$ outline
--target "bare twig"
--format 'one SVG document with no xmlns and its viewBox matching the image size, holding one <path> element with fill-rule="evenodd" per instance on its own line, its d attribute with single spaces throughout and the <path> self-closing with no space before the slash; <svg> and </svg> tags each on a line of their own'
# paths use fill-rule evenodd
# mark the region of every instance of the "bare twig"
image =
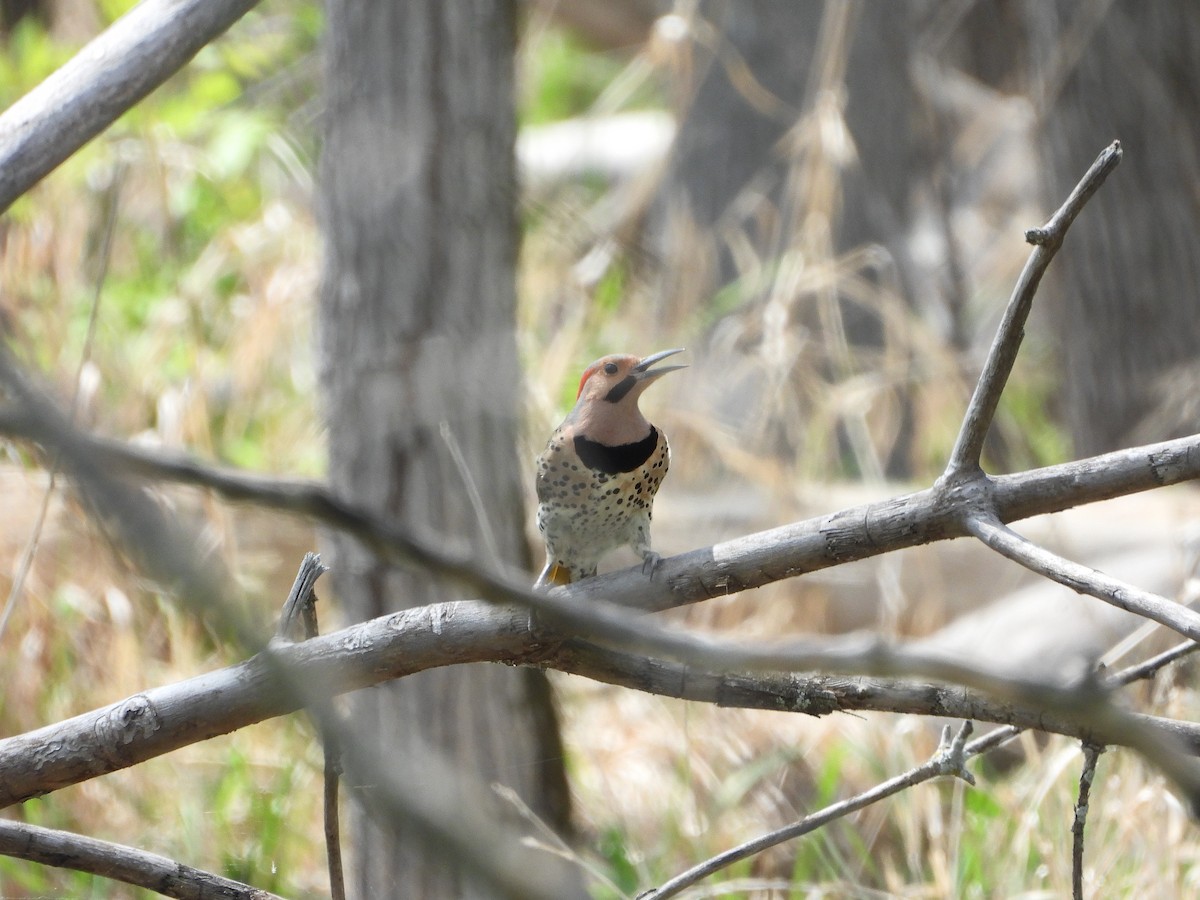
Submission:
<svg viewBox="0 0 1200 900">
<path fill-rule="evenodd" d="M 1080 776 L 1078 798 L 1074 811 L 1072 827 L 1072 888 L 1074 900 L 1083 900 L 1083 876 L 1084 832 L 1089 806 L 1090 791 L 1095 774 L 1097 762 L 1105 747 L 1085 741 L 1083 745 L 1083 764 Z"/>
<path fill-rule="evenodd" d="M 974 778 L 965 767 L 965 760 L 999 747 L 1026 729 L 1013 725 L 996 729 L 964 746 L 972 722 L 966 721 L 947 749 L 949 726 L 944 729 L 938 755 L 928 763 L 887 781 L 849 800 L 835 804 L 798 822 L 728 850 L 676 876 L 658 888 L 639 895 L 639 900 L 664 900 L 737 861 L 756 854 L 777 844 L 813 831 L 836 818 L 941 774 L 955 774 L 974 785 Z M 1098 757 L 1104 748 L 1089 741 L 1083 741 L 1084 761 L 1073 829 L 1073 885 L 1075 898 L 1082 898 L 1083 829 L 1087 813 L 1089 792 Z M 1189 641 L 1110 677 L 1110 684 L 1121 685 L 1152 676 L 1163 667 L 1200 647 Z M 957 771 L 939 772 L 934 765 L 939 758 Z M 834 695 L 832 690 L 812 692 L 827 702 Z M 731 701 L 733 691 L 723 692 L 728 705 L 740 705 Z M 807 709 L 797 707 L 796 711 L 814 712 L 814 705 Z M 690 679 L 701 673 L 689 673 Z"/>
<path fill-rule="evenodd" d="M 181 864 L 171 859 L 135 848 L 71 833 L 0 818 L 0 854 L 43 864 L 87 872 L 184 900 L 206 900 L 217 897 L 239 900 L 283 900 L 276 895 L 218 875 Z"/>
<path fill-rule="evenodd" d="M 1011 371 L 1023 337 L 1024 326 L 1041 278 L 1061 245 L 1067 230 L 1083 207 L 1121 160 L 1122 152 L 1119 142 L 1115 142 L 1103 151 L 1065 202 L 1045 226 L 1027 231 L 1026 240 L 1035 246 L 1012 294 L 970 402 L 943 478 L 949 481 L 978 473 L 984 439 L 992 421 L 1001 395 Z"/>
<path fill-rule="evenodd" d="M 1161 596 L 1125 583 L 1094 569 L 1063 558 L 1034 544 L 1010 529 L 987 513 L 967 518 L 967 524 L 973 535 L 996 552 L 1049 579 L 1077 591 L 1100 599 L 1118 608 L 1152 620 L 1194 640 L 1200 640 L 1200 613 Z"/>
<path fill-rule="evenodd" d="M 638 895 L 638 900 L 664 900 L 678 895 L 692 885 L 740 860 L 748 858 L 784 842 L 806 834 L 908 788 L 936 777 L 947 775 L 961 778 L 974 785 L 974 777 L 965 767 L 964 746 L 973 726 L 968 720 L 953 737 L 949 725 L 945 726 L 939 748 L 928 762 L 844 801 L 837 802 L 796 822 L 725 851 L 672 878 L 659 887 Z"/>
<path fill-rule="evenodd" d="M 344 869 L 340 836 L 340 810 L 339 789 L 341 773 L 340 754 L 333 743 L 327 741 L 325 745 L 325 758 L 323 775 L 324 837 L 326 845 L 329 874 L 331 900 L 345 900 L 346 896 Z"/>
<path fill-rule="evenodd" d="M 1181 643 L 1142 662 L 1128 667 L 1110 678 L 1111 683 L 1123 685 L 1134 681 L 1152 677 L 1163 667 L 1200 649 L 1200 643 L 1189 640 Z"/>
<path fill-rule="evenodd" d="M 324 832 L 332 900 L 345 900 L 344 871 L 340 839 L 339 800 L 339 786 L 341 771 L 339 737 L 328 732 L 323 743 L 324 762 L 323 780 Z M 319 632 L 316 604 L 315 582 L 329 569 L 321 563 L 319 555 L 311 552 L 305 554 L 282 611 L 276 633 L 277 639 L 288 640 L 299 633 L 305 641 L 317 637 Z"/>
<path fill-rule="evenodd" d="M 257 0 L 143 0 L 20 100 L 0 114 L 0 213 L 52 170 L 187 63 L 200 50 L 256 5 Z"/>
</svg>

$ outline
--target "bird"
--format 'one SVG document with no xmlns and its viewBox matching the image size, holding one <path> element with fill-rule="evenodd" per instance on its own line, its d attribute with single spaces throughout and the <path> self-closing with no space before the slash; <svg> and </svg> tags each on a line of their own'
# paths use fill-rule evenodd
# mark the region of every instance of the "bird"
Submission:
<svg viewBox="0 0 1200 900">
<path fill-rule="evenodd" d="M 547 560 L 534 588 L 567 584 L 595 575 L 599 560 L 609 551 L 625 544 L 643 558 L 643 569 L 651 578 L 660 558 L 652 551 L 649 533 L 653 501 L 670 464 L 670 451 L 666 435 L 643 416 L 637 402 L 646 388 L 667 373 L 687 367 L 682 364 L 651 369 L 657 363 L 684 350 L 680 348 L 661 351 L 642 358 L 619 354 L 604 356 L 587 367 L 581 377 L 575 406 L 550 438 L 536 465 L 537 524 L 546 546 Z"/>
</svg>

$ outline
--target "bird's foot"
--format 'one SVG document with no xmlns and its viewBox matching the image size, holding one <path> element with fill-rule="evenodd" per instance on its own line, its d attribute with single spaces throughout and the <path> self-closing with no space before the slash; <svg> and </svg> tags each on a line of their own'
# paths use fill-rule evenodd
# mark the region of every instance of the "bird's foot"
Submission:
<svg viewBox="0 0 1200 900">
<path fill-rule="evenodd" d="M 654 575 L 662 563 L 662 558 L 660 554 L 652 551 L 648 551 L 643 554 L 643 560 L 642 571 L 649 579 L 653 580 Z"/>
</svg>

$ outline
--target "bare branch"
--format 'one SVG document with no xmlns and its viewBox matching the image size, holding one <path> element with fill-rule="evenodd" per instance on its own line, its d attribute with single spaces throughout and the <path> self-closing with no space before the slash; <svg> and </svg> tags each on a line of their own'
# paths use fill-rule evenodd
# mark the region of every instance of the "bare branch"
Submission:
<svg viewBox="0 0 1200 900">
<path fill-rule="evenodd" d="M 1200 640 L 1200 613 L 1153 593 L 1128 584 L 1089 567 L 1070 561 L 1034 544 L 986 514 L 967 518 L 967 524 L 973 535 L 993 550 L 1031 570 L 1078 592 L 1095 597 L 1121 609 L 1152 620 L 1194 640 Z"/>
<path fill-rule="evenodd" d="M 1065 687 L 1034 682 L 1000 672 L 987 671 L 932 654 L 897 650 L 874 641 L 849 641 L 833 647 L 826 641 L 796 641 L 769 648 L 719 644 L 699 637 L 679 634 L 644 620 L 632 620 L 620 607 L 598 600 L 581 605 L 570 592 L 535 593 L 513 577 L 483 569 L 467 552 L 453 553 L 425 539 L 416 539 L 396 524 L 321 494 L 330 513 L 383 559 L 402 564 L 417 564 L 482 593 L 489 601 L 516 604 L 536 612 L 538 622 L 568 634 L 713 671 L 818 671 L 950 681 L 1009 702 L 1024 704 L 1061 717 L 1095 734 L 1098 741 L 1132 746 L 1170 775 L 1190 801 L 1200 796 L 1200 772 L 1183 760 L 1177 747 L 1159 731 L 1139 730 L 1132 716 L 1115 708 L 1095 686 Z M 183 576 L 188 593 L 251 647 L 253 641 L 236 614 L 236 605 L 225 601 L 213 580 L 188 557 L 159 513 L 135 502 L 140 494 L 119 484 L 56 409 L 28 386 L 5 355 L 0 355 L 0 380 L 7 384 L 29 429 L 63 456 L 64 468 L 111 518 L 129 547 L 156 577 L 174 580 Z M 860 529 L 860 546 L 888 546 L 914 530 L 912 516 L 896 516 L 894 533 L 883 527 L 887 514 L 897 515 L 894 501 L 867 508 L 879 510 L 879 516 L 846 522 L 841 534 Z M 976 505 L 977 481 L 928 491 L 929 515 L 935 522 L 960 521 Z M 821 534 L 824 552 L 839 562 L 837 528 Z M 443 646 L 424 667 L 467 660 L 448 658 Z M 300 703 L 294 687 L 284 693 L 293 709 Z M 276 677 L 274 656 L 265 656 L 266 672 Z M 332 696 L 327 678 L 312 681 Z M 512 655 L 529 657 L 530 642 Z M 96 766 L 94 755 L 74 765 Z M 41 776 L 47 775 L 51 765 L 42 758 Z M 318 697 L 305 696 L 303 702 L 311 708 Z M 504 659 L 504 655 L 482 655 L 474 659 Z M 539 636 L 550 641 L 562 636 L 551 633 Z M 823 520 L 836 522 L 843 513 Z M 792 568 L 778 576 L 798 573 Z"/>
<path fill-rule="evenodd" d="M 0 818 L 0 854 L 52 866 L 87 872 L 184 900 L 207 900 L 218 897 L 240 900 L 283 900 L 276 895 L 218 875 L 181 864 L 171 859 L 135 848 L 71 833 Z"/>
<path fill-rule="evenodd" d="M 1002 745 L 1025 729 L 1014 725 L 994 730 L 964 746 L 972 725 L 969 719 L 948 745 L 949 725 L 944 730 L 938 753 L 930 762 L 846 801 L 835 804 L 796 823 L 733 848 L 671 879 L 658 888 L 639 895 L 639 900 L 664 900 L 735 862 L 753 855 L 779 843 L 815 830 L 838 817 L 865 807 L 871 803 L 940 774 L 955 774 L 974 785 L 974 778 L 965 767 L 966 760 Z M 1104 747 L 1084 740 L 1084 767 L 1081 773 L 1080 790 L 1073 829 L 1073 868 L 1075 897 L 1082 898 L 1082 872 L 1083 830 L 1087 812 L 1088 798 L 1097 760 Z M 1151 676 L 1164 666 L 1200 647 L 1192 642 L 1186 642 L 1138 665 L 1132 666 L 1112 676 L 1109 681 L 1115 685 L 1122 685 Z M 722 692 L 727 702 L 721 705 L 739 706 L 732 692 Z M 939 757 L 952 771 L 943 773 L 935 769 Z M 834 696 L 835 690 L 822 691 L 826 703 Z M 889 686 L 892 691 L 910 689 L 908 685 Z M 797 711 L 813 711 L 808 708 L 796 706 Z M 890 703 L 888 709 L 899 711 Z"/>
<path fill-rule="evenodd" d="M 658 611 L 729 594 L 890 551 L 968 535 L 963 487 L 936 487 L 786 525 L 663 559 L 649 583 L 638 566 L 557 589 L 554 594 L 586 607 L 602 599 L 618 605 Z M 420 566 L 498 598 L 523 603 L 503 588 L 465 552 L 456 552 L 444 541 L 402 530 L 381 516 L 341 500 L 319 482 L 278 478 L 209 466 L 195 459 L 74 432 L 70 437 L 85 456 L 112 471 L 206 488 L 230 500 L 306 517 L 351 534 L 393 564 Z M 1001 521 L 1009 522 L 1198 478 L 1200 474 L 1200 438 L 1200 434 L 987 480 L 990 499 Z M 27 411 L 12 405 L 0 409 L 0 434 L 24 438 L 51 448 L 65 438 L 47 428 L 48 407 L 44 404 Z"/>
<path fill-rule="evenodd" d="M 200 50 L 256 5 L 257 0 L 143 0 L 20 100 L 0 114 L 0 213 L 31 187 L 187 63 Z"/>
<path fill-rule="evenodd" d="M 1105 751 L 1103 746 L 1085 742 L 1083 746 L 1083 764 L 1080 777 L 1077 803 L 1074 808 L 1074 816 L 1072 826 L 1072 888 L 1074 900 L 1083 900 L 1083 875 L 1084 831 L 1089 808 L 1090 791 L 1099 757 Z"/>
<path fill-rule="evenodd" d="M 558 647 L 544 632 L 530 632 L 528 613 L 474 601 L 461 601 L 408 610 L 365 622 L 300 643 L 272 646 L 273 663 L 262 656 L 168 686 L 153 688 L 128 699 L 22 735 L 0 740 L 0 807 L 136 764 L 183 746 L 299 709 L 301 703 L 285 681 L 319 687 L 325 698 L 437 666 L 485 661 L 549 666 L 598 680 L 676 697 L 733 706 L 787 710 L 819 715 L 838 710 L 884 710 L 1006 723 L 1136 748 L 1151 737 L 1167 737 L 1200 753 L 1200 725 L 1125 713 L 1115 722 L 1094 720 L 1078 689 L 1055 689 L 1058 703 L 1022 702 L 1018 699 L 990 699 L 987 692 L 921 683 L 875 682 L 859 678 L 733 673 L 642 657 L 632 652 L 607 650 L 574 639 Z M 894 650 L 886 652 L 823 639 L 808 660 L 857 671 L 890 668 L 912 675 L 924 660 Z M 982 684 L 989 676 L 975 673 Z"/>
<path fill-rule="evenodd" d="M 972 729 L 972 722 L 966 721 L 955 736 L 950 736 L 950 727 L 946 726 L 939 748 L 928 762 L 844 801 L 837 802 L 796 822 L 725 851 L 669 880 L 659 887 L 638 895 L 638 900 L 664 900 L 678 895 L 692 885 L 741 860 L 748 858 L 786 841 L 804 835 L 915 785 L 939 776 L 949 775 L 962 778 L 974 785 L 974 778 L 965 768 L 964 744 Z"/>
<path fill-rule="evenodd" d="M 345 900 L 344 872 L 341 848 L 339 809 L 339 788 L 341 772 L 340 746 L 342 735 L 326 732 L 322 743 L 324 756 L 323 781 L 324 833 L 330 884 L 331 900 Z M 305 554 L 282 610 L 276 632 L 276 638 L 280 640 L 312 639 L 319 634 L 316 604 L 315 582 L 329 569 L 321 563 L 319 555 L 311 552 Z"/>
<path fill-rule="evenodd" d="M 1200 649 L 1200 644 L 1193 641 L 1185 641 L 1151 658 L 1127 668 L 1111 678 L 1113 684 L 1128 684 L 1134 681 L 1152 677 L 1163 667 Z"/>
<path fill-rule="evenodd" d="M 979 471 L 983 442 L 1012 369 L 1024 334 L 1024 326 L 1041 278 L 1061 245 L 1067 230 L 1082 208 L 1120 162 L 1122 155 L 1120 143 L 1116 141 L 1103 151 L 1065 202 L 1044 227 L 1026 231 L 1026 240 L 1035 246 L 1015 287 L 970 402 L 943 478 L 949 480 L 970 476 Z"/>
</svg>

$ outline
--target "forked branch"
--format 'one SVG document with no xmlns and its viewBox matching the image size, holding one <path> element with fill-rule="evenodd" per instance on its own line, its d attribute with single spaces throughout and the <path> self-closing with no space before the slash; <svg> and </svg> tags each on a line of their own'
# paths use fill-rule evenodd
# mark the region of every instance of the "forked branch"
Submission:
<svg viewBox="0 0 1200 900">
<path fill-rule="evenodd" d="M 1119 141 L 1114 141 L 1099 156 L 1062 206 L 1043 227 L 1027 230 L 1026 239 L 1034 248 L 1020 276 L 999 327 L 970 402 L 943 478 L 951 481 L 979 473 L 983 445 L 1024 336 L 1024 327 L 1041 279 L 1062 243 L 1068 229 L 1083 207 L 1121 161 L 1122 151 Z"/>
</svg>

